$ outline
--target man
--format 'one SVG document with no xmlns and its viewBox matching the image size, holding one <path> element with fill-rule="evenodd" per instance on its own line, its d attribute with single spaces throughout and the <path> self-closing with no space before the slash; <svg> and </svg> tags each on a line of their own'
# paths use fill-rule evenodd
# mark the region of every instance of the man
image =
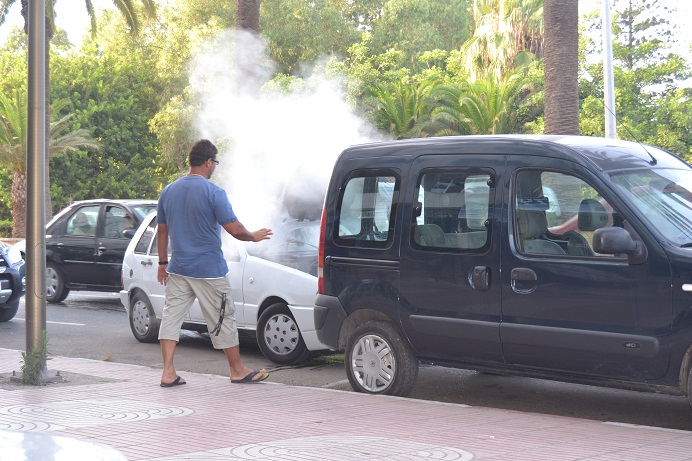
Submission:
<svg viewBox="0 0 692 461">
<path fill-rule="evenodd" d="M 232 383 L 257 383 L 267 378 L 268 374 L 264 369 L 257 371 L 247 368 L 241 362 L 238 337 L 234 315 L 234 304 L 229 281 L 227 277 L 228 268 L 221 249 L 221 228 L 239 240 L 256 242 L 270 238 L 272 230 L 264 228 L 251 233 L 239 222 L 223 189 L 208 180 L 219 163 L 216 159 L 217 149 L 210 141 L 203 139 L 194 144 L 189 154 L 190 171 L 188 175 L 178 179 L 164 188 L 159 198 L 157 210 L 157 246 L 159 258 L 158 281 L 166 286 L 166 298 L 159 335 L 163 359 L 162 388 L 185 384 L 185 380 L 177 375 L 173 362 L 174 354 L 182 324 L 195 298 L 199 301 L 208 327 L 214 348 L 224 350 L 230 367 L 230 378 Z M 172 256 L 168 262 L 168 243 L 170 237 Z"/>
</svg>

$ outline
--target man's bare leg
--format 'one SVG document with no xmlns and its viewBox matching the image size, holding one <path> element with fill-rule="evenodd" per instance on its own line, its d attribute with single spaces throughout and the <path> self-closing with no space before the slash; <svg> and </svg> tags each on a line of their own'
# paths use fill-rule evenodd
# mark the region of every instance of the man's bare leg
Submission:
<svg viewBox="0 0 692 461">
<path fill-rule="evenodd" d="M 231 380 L 241 380 L 254 371 L 248 368 L 243 365 L 240 357 L 239 346 L 236 346 L 224 349 L 230 368 L 230 376 Z M 264 368 L 260 370 L 252 380 L 260 380 L 266 372 Z"/>
<path fill-rule="evenodd" d="M 175 350 L 178 341 L 162 339 L 160 340 L 163 362 L 163 371 L 161 381 L 161 383 L 166 384 L 174 382 L 178 378 L 176 370 L 175 370 L 173 361 Z M 181 378 L 180 382 L 186 382 Z"/>
</svg>

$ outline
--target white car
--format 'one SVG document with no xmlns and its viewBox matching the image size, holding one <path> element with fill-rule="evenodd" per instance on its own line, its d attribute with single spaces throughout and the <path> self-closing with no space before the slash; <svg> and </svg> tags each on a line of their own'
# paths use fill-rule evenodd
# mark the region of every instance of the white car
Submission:
<svg viewBox="0 0 692 461">
<path fill-rule="evenodd" d="M 238 328 L 255 331 L 260 349 L 267 358 L 278 364 L 294 364 L 305 360 L 310 351 L 324 350 L 329 348 L 318 340 L 316 335 L 313 305 L 317 290 L 317 278 L 304 272 L 250 255 L 246 250 L 246 244 L 225 234 L 222 248 L 229 267 L 233 297 L 235 302 L 235 316 Z M 141 224 L 126 250 L 122 267 L 122 289 L 120 293 L 121 301 L 127 311 L 132 332 L 140 342 L 156 342 L 165 298 L 165 287 L 157 282 L 158 258 L 156 240 L 156 226 L 155 213 L 151 213 Z M 196 300 L 182 328 L 205 332 L 207 328 L 199 305 Z"/>
</svg>

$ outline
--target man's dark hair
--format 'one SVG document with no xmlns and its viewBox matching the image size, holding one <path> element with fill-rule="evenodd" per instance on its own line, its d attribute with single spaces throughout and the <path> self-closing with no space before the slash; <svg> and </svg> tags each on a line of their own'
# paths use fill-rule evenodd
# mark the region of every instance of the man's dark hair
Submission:
<svg viewBox="0 0 692 461">
<path fill-rule="evenodd" d="M 191 167 L 203 165 L 209 158 L 214 159 L 216 158 L 218 151 L 215 145 L 210 141 L 206 139 L 201 139 L 194 144 L 191 149 L 189 155 L 189 164 Z"/>
</svg>

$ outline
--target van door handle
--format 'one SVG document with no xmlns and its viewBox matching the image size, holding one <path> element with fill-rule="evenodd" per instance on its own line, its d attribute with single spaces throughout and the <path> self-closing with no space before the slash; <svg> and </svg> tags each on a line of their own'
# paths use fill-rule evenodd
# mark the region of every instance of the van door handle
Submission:
<svg viewBox="0 0 692 461">
<path fill-rule="evenodd" d="M 490 284 L 490 268 L 486 266 L 475 266 L 469 273 L 468 279 L 471 287 L 479 291 L 488 291 Z"/>
<path fill-rule="evenodd" d="M 511 286 L 513 291 L 519 294 L 528 294 L 533 292 L 537 286 L 537 275 L 533 270 L 526 268 L 514 268 L 511 272 Z"/>
<path fill-rule="evenodd" d="M 106 252 L 107 248 L 103 246 L 99 246 L 97 251 L 97 255 L 100 256 L 104 254 Z"/>
</svg>

